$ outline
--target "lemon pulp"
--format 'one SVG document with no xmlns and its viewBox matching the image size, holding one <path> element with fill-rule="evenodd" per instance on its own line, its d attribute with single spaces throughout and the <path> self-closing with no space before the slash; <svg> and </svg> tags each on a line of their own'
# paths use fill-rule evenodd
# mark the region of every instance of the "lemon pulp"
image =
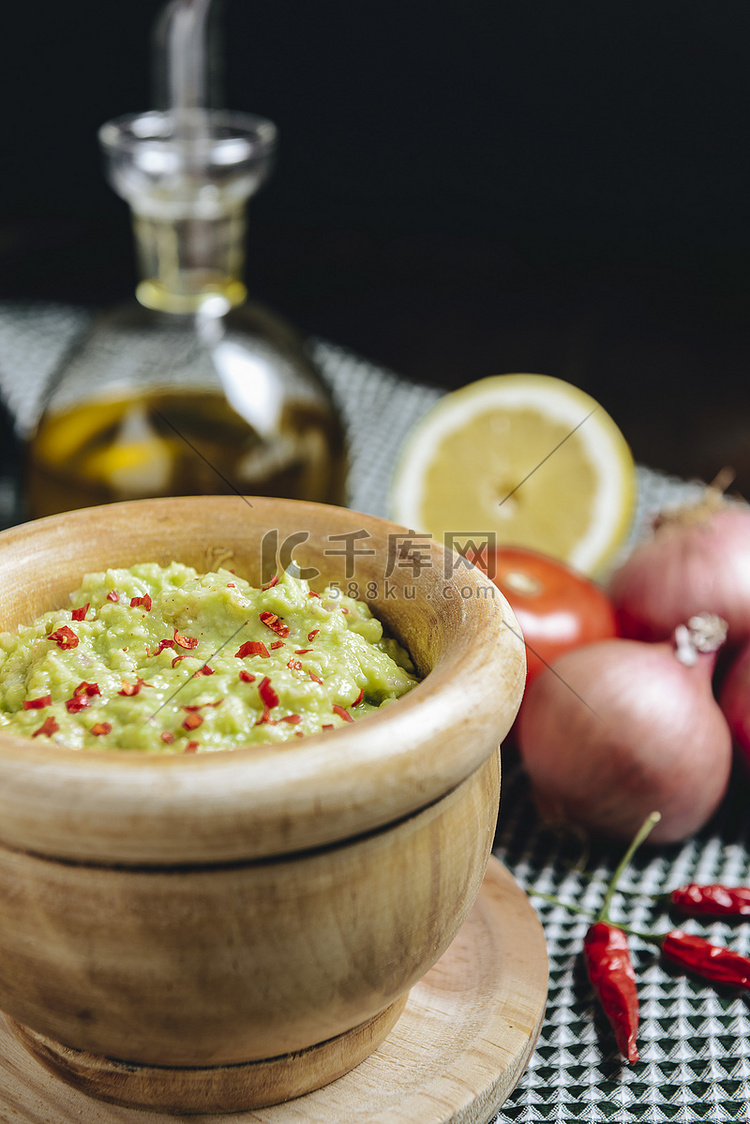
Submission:
<svg viewBox="0 0 750 1124">
<path fill-rule="evenodd" d="M 543 375 L 515 374 L 487 377 L 444 396 L 417 425 L 405 443 L 393 480 L 391 514 L 396 521 L 440 539 L 452 536 L 478 538 L 494 535 L 498 545 L 513 543 L 550 554 L 587 573 L 599 572 L 623 544 L 633 519 L 636 489 L 635 465 L 627 443 L 613 420 L 590 395 L 562 380 Z"/>
</svg>

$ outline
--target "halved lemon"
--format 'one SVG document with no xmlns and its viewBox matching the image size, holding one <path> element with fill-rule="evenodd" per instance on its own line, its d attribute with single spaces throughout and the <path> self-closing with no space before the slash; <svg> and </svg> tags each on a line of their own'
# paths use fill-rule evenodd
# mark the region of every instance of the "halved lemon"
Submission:
<svg viewBox="0 0 750 1124">
<path fill-rule="evenodd" d="M 623 545 L 633 522 L 637 490 L 636 468 L 628 444 L 612 418 L 590 395 L 563 380 L 538 374 L 508 374 L 484 378 L 442 397 L 409 434 L 396 464 L 391 493 L 391 515 L 396 522 L 451 544 L 494 534 L 496 543 L 519 545 L 549 554 L 590 575 L 601 574 Z"/>
</svg>

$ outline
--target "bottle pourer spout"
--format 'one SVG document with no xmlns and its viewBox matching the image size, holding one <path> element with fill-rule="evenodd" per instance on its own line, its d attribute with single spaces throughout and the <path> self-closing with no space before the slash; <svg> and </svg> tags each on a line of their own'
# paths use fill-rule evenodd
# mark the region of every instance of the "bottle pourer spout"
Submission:
<svg viewBox="0 0 750 1124">
<path fill-rule="evenodd" d="M 210 0 L 170 0 L 156 21 L 153 34 L 154 56 L 154 91 L 157 108 L 175 114 L 200 108 L 218 108 L 218 87 L 219 53 L 216 41 L 217 31 L 217 19 L 213 18 L 216 5 Z"/>
</svg>

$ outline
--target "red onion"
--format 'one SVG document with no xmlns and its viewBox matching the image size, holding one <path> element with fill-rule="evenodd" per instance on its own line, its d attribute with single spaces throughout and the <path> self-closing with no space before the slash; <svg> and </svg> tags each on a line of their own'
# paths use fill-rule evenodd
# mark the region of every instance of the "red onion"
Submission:
<svg viewBox="0 0 750 1124">
<path fill-rule="evenodd" d="M 711 679 L 717 650 L 726 634 L 723 620 L 703 614 L 677 629 L 674 641 L 651 644 L 627 639 L 609 639 L 567 652 L 531 683 L 518 722 L 518 746 L 540 812 L 545 818 L 576 825 L 596 834 L 629 841 L 652 809 L 662 814 L 651 838 L 655 843 L 683 840 L 701 828 L 716 809 L 728 785 L 732 756 L 731 731 L 712 694 Z"/>
<path fill-rule="evenodd" d="M 736 746 L 746 766 L 750 769 L 750 641 L 748 641 L 739 652 L 729 669 L 722 685 L 719 697 L 719 704 L 726 717 Z"/>
<path fill-rule="evenodd" d="M 729 643 L 735 644 L 750 636 L 750 506 L 726 500 L 716 488 L 709 487 L 704 498 L 698 504 L 663 513 L 658 517 L 652 537 L 638 545 L 610 581 L 609 593 L 617 611 L 622 636 L 650 641 L 668 639 L 679 624 L 695 614 L 706 611 L 719 615 L 727 622 Z"/>
</svg>

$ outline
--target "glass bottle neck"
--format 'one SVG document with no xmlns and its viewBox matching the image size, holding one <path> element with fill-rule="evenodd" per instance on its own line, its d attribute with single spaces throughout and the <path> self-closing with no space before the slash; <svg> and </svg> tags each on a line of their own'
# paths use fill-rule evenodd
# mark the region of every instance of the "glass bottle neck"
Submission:
<svg viewBox="0 0 750 1124">
<path fill-rule="evenodd" d="M 196 217 L 171 218 L 133 213 L 133 219 L 139 279 L 136 289 L 136 297 L 141 304 L 148 308 L 171 313 L 195 313 L 207 299 L 220 295 L 233 307 L 245 302 L 247 291 L 243 281 L 246 211 L 243 203 L 235 208 L 211 217 Z"/>
</svg>

